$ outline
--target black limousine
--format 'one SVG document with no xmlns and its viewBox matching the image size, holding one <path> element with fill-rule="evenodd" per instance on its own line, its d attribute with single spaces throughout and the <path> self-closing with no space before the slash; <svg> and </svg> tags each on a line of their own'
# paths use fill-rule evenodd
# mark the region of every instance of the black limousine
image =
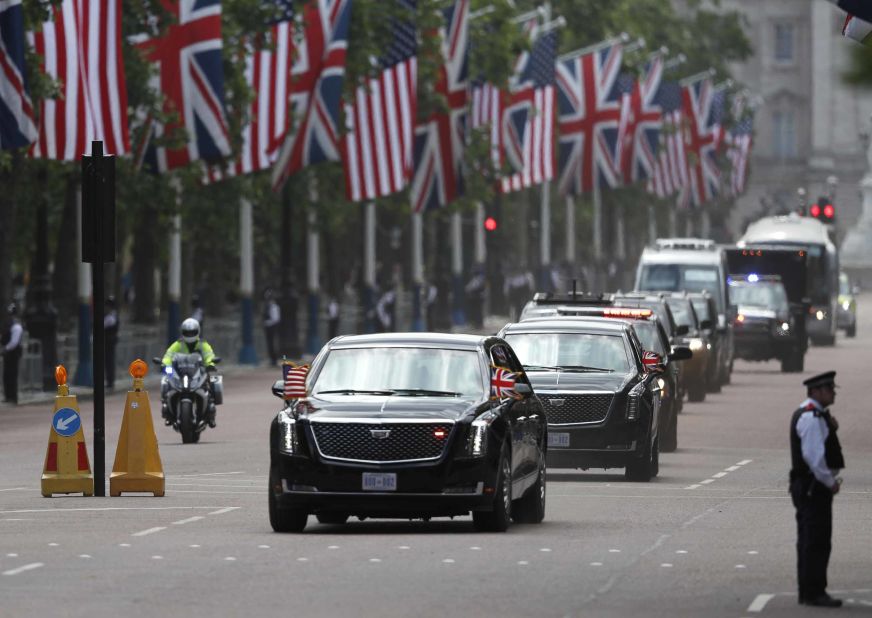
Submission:
<svg viewBox="0 0 872 618">
<path fill-rule="evenodd" d="M 351 516 L 383 518 L 424 518 L 472 514 L 477 530 L 505 531 L 510 522 L 541 523 L 545 512 L 547 427 L 541 402 L 534 394 L 520 364 L 507 342 L 496 337 L 424 333 L 342 336 L 328 342 L 315 359 L 306 380 L 306 397 L 288 402 L 271 423 L 270 440 L 269 518 L 276 532 L 302 532 L 311 513 L 322 523 L 342 524 Z M 273 393 L 282 397 L 282 381 L 273 385 Z"/>
</svg>

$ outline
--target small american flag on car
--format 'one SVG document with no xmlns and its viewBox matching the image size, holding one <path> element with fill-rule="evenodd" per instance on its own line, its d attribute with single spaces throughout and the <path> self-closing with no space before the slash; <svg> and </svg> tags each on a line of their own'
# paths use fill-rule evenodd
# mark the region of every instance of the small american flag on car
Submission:
<svg viewBox="0 0 872 618">
<path fill-rule="evenodd" d="M 282 366 L 284 386 L 284 397 L 286 400 L 306 398 L 307 394 L 305 381 L 309 370 L 309 365 L 297 365 L 291 362 L 285 362 Z"/>
<path fill-rule="evenodd" d="M 493 367 L 491 375 L 491 394 L 492 398 L 497 399 L 515 398 L 517 395 L 514 389 L 517 377 L 516 374 L 502 367 Z"/>
</svg>

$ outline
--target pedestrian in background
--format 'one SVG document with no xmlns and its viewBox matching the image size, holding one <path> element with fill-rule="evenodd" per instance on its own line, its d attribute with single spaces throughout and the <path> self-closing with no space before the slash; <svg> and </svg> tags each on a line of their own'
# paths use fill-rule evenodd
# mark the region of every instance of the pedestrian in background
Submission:
<svg viewBox="0 0 872 618">
<path fill-rule="evenodd" d="M 396 293 L 391 282 L 387 282 L 384 288 L 384 292 L 380 296 L 376 306 L 376 315 L 380 328 L 380 332 L 393 332 L 395 325 Z"/>
<path fill-rule="evenodd" d="M 264 290 L 263 321 L 263 327 L 271 365 L 275 366 L 278 361 L 278 339 L 281 320 L 281 312 L 279 304 L 277 302 L 271 289 Z"/>
<path fill-rule="evenodd" d="M 115 300 L 113 296 L 108 296 L 105 302 L 105 306 L 106 310 L 104 316 L 103 325 L 105 337 L 105 373 L 106 385 L 108 389 L 114 389 L 115 369 L 115 355 L 120 324 Z"/>
<path fill-rule="evenodd" d="M 827 409 L 835 400 L 835 370 L 812 377 L 802 383 L 807 387 L 808 397 L 793 414 L 791 421 L 790 439 L 791 451 L 790 492 L 796 511 L 797 530 L 798 598 L 800 604 L 825 607 L 841 607 L 842 601 L 827 594 L 827 569 L 831 551 L 833 497 L 840 491 L 841 479 L 837 475 L 845 464 L 837 434 L 838 424 Z"/>
<path fill-rule="evenodd" d="M 328 335 L 328 340 L 335 338 L 338 334 L 339 330 L 340 308 L 339 302 L 335 294 L 331 294 L 328 300 L 327 307 Z"/>
<path fill-rule="evenodd" d="M 3 366 L 4 402 L 18 404 L 18 380 L 19 362 L 22 355 L 22 346 L 23 328 L 19 319 L 17 306 L 12 302 L 7 308 L 8 320 L 0 337 L 3 353 Z"/>
<path fill-rule="evenodd" d="M 465 290 L 467 297 L 470 321 L 472 328 L 477 329 L 483 328 L 484 312 L 484 306 L 486 286 L 486 280 L 483 265 L 476 265 L 473 270 L 472 277 L 466 285 Z"/>
<path fill-rule="evenodd" d="M 199 295 L 195 294 L 191 296 L 191 312 L 190 316 L 197 321 L 200 326 L 200 333 L 202 334 L 204 330 L 204 311 L 201 305 L 201 301 Z"/>
</svg>

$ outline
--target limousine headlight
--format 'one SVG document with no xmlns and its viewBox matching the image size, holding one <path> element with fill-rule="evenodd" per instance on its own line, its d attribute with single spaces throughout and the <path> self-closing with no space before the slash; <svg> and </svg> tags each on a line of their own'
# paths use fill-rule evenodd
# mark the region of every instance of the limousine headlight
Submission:
<svg viewBox="0 0 872 618">
<path fill-rule="evenodd" d="M 639 382 L 629 393 L 627 401 L 627 407 L 626 416 L 627 420 L 632 421 L 637 419 L 639 415 L 640 404 L 642 395 L 645 389 L 645 382 Z"/>
<path fill-rule="evenodd" d="M 279 414 L 278 418 L 279 438 L 278 448 L 281 453 L 292 455 L 297 452 L 299 448 L 296 421 L 286 410 L 282 410 Z"/>
<path fill-rule="evenodd" d="M 492 412 L 486 412 L 474 420 L 471 425 L 467 441 L 467 455 L 474 457 L 481 457 L 485 455 L 487 447 L 487 432 L 489 427 L 498 416 Z"/>
</svg>

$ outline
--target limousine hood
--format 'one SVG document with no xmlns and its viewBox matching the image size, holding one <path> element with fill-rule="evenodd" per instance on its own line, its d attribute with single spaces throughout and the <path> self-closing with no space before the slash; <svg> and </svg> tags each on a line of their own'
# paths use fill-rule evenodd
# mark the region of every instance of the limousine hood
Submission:
<svg viewBox="0 0 872 618">
<path fill-rule="evenodd" d="M 588 391 L 593 390 L 617 392 L 623 389 L 633 374 L 617 373 L 589 372 L 582 373 L 576 372 L 526 372 L 535 392 L 544 391 Z"/>
<path fill-rule="evenodd" d="M 340 419 L 373 420 L 403 419 L 448 420 L 457 421 L 481 405 L 482 401 L 469 397 L 441 397 L 353 395 L 323 395 L 309 399 L 309 416 L 319 420 Z"/>
</svg>

